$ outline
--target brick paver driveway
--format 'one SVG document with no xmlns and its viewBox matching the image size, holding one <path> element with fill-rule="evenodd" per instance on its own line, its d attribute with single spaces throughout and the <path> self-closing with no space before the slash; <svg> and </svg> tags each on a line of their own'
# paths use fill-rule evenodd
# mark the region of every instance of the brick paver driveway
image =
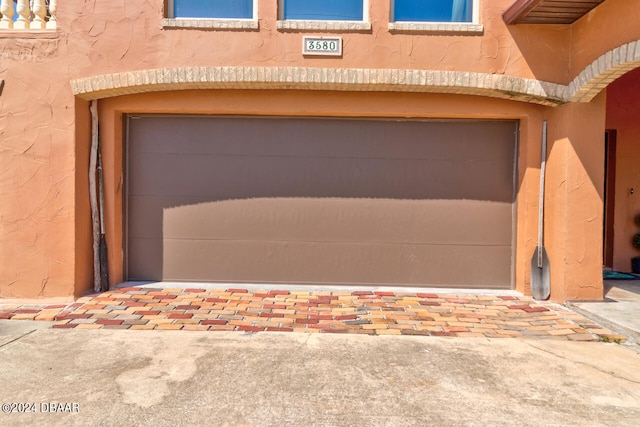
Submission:
<svg viewBox="0 0 640 427">
<path fill-rule="evenodd" d="M 160 289 L 144 287 L 128 287 L 80 298 L 75 303 L 56 305 L 0 305 L 0 319 L 25 319 L 54 321 L 53 328 L 103 329 L 156 329 L 260 332 L 267 331 L 316 333 L 349 333 L 375 335 L 387 334 L 501 338 L 505 337 L 548 338 L 588 341 L 609 340 L 624 340 L 624 338 L 559 304 L 535 301 L 527 296 L 457 295 L 441 294 L 361 291 L 347 292 L 319 292 L 279 290 L 251 291 L 244 289 Z"/>
</svg>

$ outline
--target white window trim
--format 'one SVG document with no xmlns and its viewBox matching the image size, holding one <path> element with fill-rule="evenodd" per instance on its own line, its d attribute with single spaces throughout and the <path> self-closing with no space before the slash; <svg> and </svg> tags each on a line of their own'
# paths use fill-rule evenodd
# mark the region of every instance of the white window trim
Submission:
<svg viewBox="0 0 640 427">
<path fill-rule="evenodd" d="M 294 30 L 317 31 L 367 31 L 371 30 L 371 24 L 369 21 L 369 0 L 362 0 L 363 4 L 363 17 L 361 21 L 333 20 L 288 20 L 284 19 L 284 2 L 287 0 L 278 0 L 278 12 L 277 29 L 282 30 Z"/>
<path fill-rule="evenodd" d="M 480 0 L 473 0 L 472 22 L 432 22 L 410 21 L 394 21 L 394 1 L 391 0 L 390 9 L 390 14 L 388 27 L 389 31 L 404 32 L 439 33 L 453 33 L 476 34 L 480 34 L 484 32 L 484 28 L 480 21 Z"/>
<path fill-rule="evenodd" d="M 186 18 L 180 17 L 176 18 L 174 15 L 174 0 L 168 0 L 166 18 L 163 18 L 162 24 L 164 28 L 186 28 L 211 29 L 259 29 L 258 18 L 258 0 L 254 0 L 252 5 L 253 17 L 248 19 L 232 18 Z"/>
</svg>

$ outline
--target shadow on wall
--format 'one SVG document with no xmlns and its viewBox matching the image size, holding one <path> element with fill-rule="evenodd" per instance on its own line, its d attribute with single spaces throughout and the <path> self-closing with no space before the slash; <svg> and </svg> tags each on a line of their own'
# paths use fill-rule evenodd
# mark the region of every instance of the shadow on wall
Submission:
<svg viewBox="0 0 640 427">
<path fill-rule="evenodd" d="M 498 73 L 509 73 L 505 67 L 509 66 L 523 68 L 519 75 L 526 75 L 526 69 L 530 70 L 533 79 L 554 83 L 566 85 L 570 82 L 573 76 L 569 76 L 569 66 L 571 54 L 570 26 L 546 25 L 505 25 L 521 55 L 517 62 L 512 59 L 514 53 L 509 49 L 501 49 L 500 40 L 487 37 L 483 44 L 483 51 L 494 55 L 501 60 L 496 63 L 503 64 L 504 69 L 494 71 Z M 501 59 L 500 55 L 505 55 Z"/>
</svg>

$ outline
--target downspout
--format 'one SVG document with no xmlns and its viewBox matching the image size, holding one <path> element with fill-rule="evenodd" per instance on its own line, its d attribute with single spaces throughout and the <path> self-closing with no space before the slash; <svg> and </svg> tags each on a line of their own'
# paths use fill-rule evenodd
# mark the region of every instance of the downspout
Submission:
<svg viewBox="0 0 640 427">
<path fill-rule="evenodd" d="M 100 225 L 98 201 L 96 185 L 96 177 L 98 154 L 98 144 L 99 140 L 98 131 L 98 119 L 97 100 L 92 100 L 90 104 L 91 122 L 91 142 L 89 172 L 89 188 L 92 224 L 93 246 L 93 260 L 94 282 L 94 292 L 100 292 L 102 288 L 101 283 L 100 260 Z"/>
</svg>

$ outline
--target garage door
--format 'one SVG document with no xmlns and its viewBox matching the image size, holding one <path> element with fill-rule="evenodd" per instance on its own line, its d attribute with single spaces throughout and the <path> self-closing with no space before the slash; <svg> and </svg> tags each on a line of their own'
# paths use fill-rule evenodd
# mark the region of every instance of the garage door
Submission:
<svg viewBox="0 0 640 427">
<path fill-rule="evenodd" d="M 243 117 L 143 116 L 128 118 L 126 263 L 128 280 L 198 281 L 351 285 L 510 288 L 512 283 L 514 176 L 516 128 L 515 121 L 418 121 Z"/>
</svg>

